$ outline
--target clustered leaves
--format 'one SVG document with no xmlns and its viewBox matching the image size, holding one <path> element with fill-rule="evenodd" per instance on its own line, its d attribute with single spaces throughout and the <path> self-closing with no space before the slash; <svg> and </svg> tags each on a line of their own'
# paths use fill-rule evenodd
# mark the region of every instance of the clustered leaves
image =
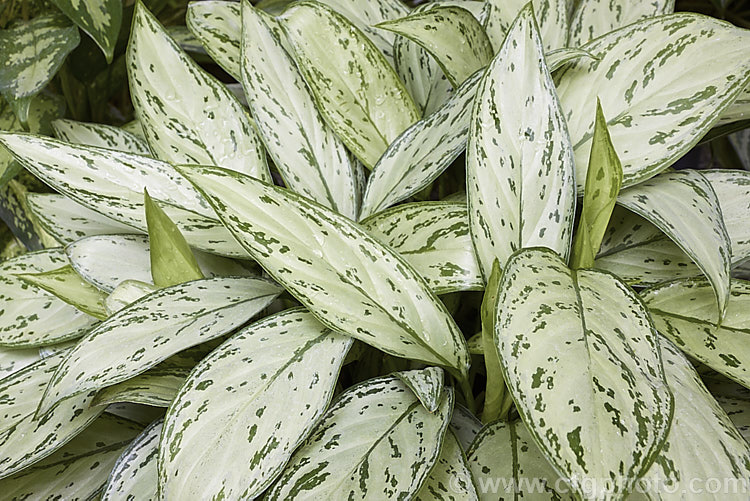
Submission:
<svg viewBox="0 0 750 501">
<path fill-rule="evenodd" d="M 750 173 L 746 170 L 693 170 L 682 158 L 699 143 L 740 129 L 750 101 L 750 32 L 709 17 L 674 12 L 673 2 L 456 0 L 429 2 L 412 9 L 396 0 L 206 1 L 189 5 L 185 27 L 167 30 L 142 2 L 136 3 L 126 51 L 117 57 L 122 4 L 56 0 L 59 10 L 0 31 L 0 198 L 19 240 L 0 264 L 0 489 L 3 499 L 519 499 L 746 499 L 750 488 L 750 349 L 750 287 L 743 264 L 750 256 Z M 120 127 L 63 118 L 66 106 L 47 87 L 64 63 L 81 38 L 74 23 L 94 40 L 109 63 L 121 56 L 137 119 Z M 204 68 L 206 54 L 236 82 L 226 84 Z M 741 155 L 750 156 L 746 131 L 729 136 Z"/>
</svg>

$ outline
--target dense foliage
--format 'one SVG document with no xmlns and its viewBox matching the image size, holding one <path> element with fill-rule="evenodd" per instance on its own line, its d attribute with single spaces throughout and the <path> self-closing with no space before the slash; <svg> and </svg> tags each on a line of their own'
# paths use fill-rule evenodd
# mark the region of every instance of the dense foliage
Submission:
<svg viewBox="0 0 750 501">
<path fill-rule="evenodd" d="M 398 0 L 200 1 L 57 0 L 26 2 L 12 0 L 0 7 L 0 240 L 0 498 L 5 499 L 562 499 L 748 499 L 750 489 L 750 284 L 745 263 L 750 257 L 750 36 L 740 2 L 702 5 L 735 25 L 699 13 L 674 13 L 674 1 L 562 0 L 444 0 L 406 4 Z"/>
</svg>

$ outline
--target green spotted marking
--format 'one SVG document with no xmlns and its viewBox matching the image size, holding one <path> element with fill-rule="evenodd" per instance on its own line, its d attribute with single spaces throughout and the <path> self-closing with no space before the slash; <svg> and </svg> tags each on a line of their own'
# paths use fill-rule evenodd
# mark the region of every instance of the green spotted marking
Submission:
<svg viewBox="0 0 750 501">
<path fill-rule="evenodd" d="M 236 499 L 252 499 L 260 495 L 281 472 L 297 447 L 308 435 L 328 406 L 344 359 L 352 343 L 351 338 L 330 331 L 303 309 L 293 309 L 264 319 L 240 331 L 197 365 L 181 389 L 166 416 L 159 456 L 159 475 L 160 497 L 167 499 L 215 499 L 223 496 Z"/>
<path fill-rule="evenodd" d="M 432 291 L 438 294 L 469 290 L 481 290 L 484 285 L 469 234 L 467 210 L 465 204 L 441 202 L 425 202 L 403 204 L 369 218 L 360 224 L 372 235 L 393 248 L 420 274 Z"/>
<path fill-rule="evenodd" d="M 570 47 L 579 47 L 592 40 L 620 28 L 641 20 L 663 15 L 672 14 L 674 9 L 675 0 L 656 0 L 645 2 L 633 2 L 626 0 L 583 0 L 578 2 L 572 15 L 570 33 L 568 42 Z"/>
<path fill-rule="evenodd" d="M 1 380 L 17 372 L 40 359 L 39 350 L 35 348 L 21 349 L 16 349 L 0 347 L 0 380 Z"/>
<path fill-rule="evenodd" d="M 402 371 L 393 374 L 411 389 L 428 412 L 434 412 L 438 409 L 443 393 L 444 374 L 443 370 L 438 367 L 429 367 L 420 370 Z"/>
<path fill-rule="evenodd" d="M 436 61 L 455 89 L 470 76 L 490 62 L 494 55 L 491 43 L 480 23 L 469 11 L 460 7 L 438 5 L 409 15 L 403 18 L 378 24 L 378 28 L 394 32 L 415 42 L 427 51 Z"/>
<path fill-rule="evenodd" d="M 473 109 L 467 151 L 467 189 L 471 235 L 484 278 L 488 277 L 495 259 L 499 259 L 501 268 L 513 252 L 523 247 L 546 246 L 567 259 L 569 253 L 576 202 L 575 194 L 573 153 L 563 115 L 547 65 L 533 12 L 530 6 L 522 11 L 512 26 L 505 41 L 481 81 Z"/>
<path fill-rule="evenodd" d="M 242 5 L 242 38 L 241 79 L 252 115 L 269 154 L 288 188 L 352 219 L 357 217 L 357 191 L 354 160 L 348 153 L 344 145 L 325 123 L 303 78 L 292 59 L 284 49 L 283 36 L 275 20 L 245 1 Z"/>
<path fill-rule="evenodd" d="M 276 483 L 267 494 L 268 501 L 301 497 L 312 499 L 409 499 L 416 495 L 427 479 L 440 454 L 453 406 L 453 392 L 449 389 L 445 390 L 440 406 L 435 413 L 429 413 L 405 384 L 392 375 L 370 380 L 351 388 L 341 395 L 321 419 L 308 438 L 296 452 Z"/>
<path fill-rule="evenodd" d="M 540 449 L 575 494 L 585 499 L 609 499 L 632 491 L 636 481 L 647 469 L 666 439 L 673 408 L 673 398 L 666 382 L 659 349 L 659 339 L 646 308 L 634 292 L 609 273 L 586 269 L 573 271 L 552 251 L 544 249 L 526 249 L 514 254 L 504 270 L 497 303 L 494 339 L 506 382 L 522 418 Z M 607 485 L 600 479 L 612 479 Z"/>
<path fill-rule="evenodd" d="M 149 156 L 151 153 L 147 143 L 137 136 L 121 128 L 103 124 L 79 122 L 67 119 L 59 119 L 52 122 L 55 135 L 60 140 L 71 143 L 113 149 L 119 151 Z"/>
<path fill-rule="evenodd" d="M 53 377 L 41 403 L 39 413 L 42 414 L 54 404 L 74 396 L 120 382 L 144 372 L 177 352 L 232 331 L 269 305 L 280 291 L 277 286 L 265 280 L 254 278 L 214 278 L 194 281 L 160 290 L 146 296 L 118 312 L 94 329 L 70 352 Z"/>
<path fill-rule="evenodd" d="M 581 47 L 591 53 L 596 59 L 579 59 L 563 67 L 556 76 L 557 88 L 574 149 L 577 168 L 576 179 L 580 191 L 584 188 L 593 130 L 596 105 L 591 96 L 598 96 L 606 113 L 609 131 L 623 168 L 623 187 L 632 186 L 666 169 L 696 144 L 713 125 L 746 85 L 750 72 L 750 33 L 715 19 L 691 13 L 681 13 L 643 20 L 606 34 Z"/>
<path fill-rule="evenodd" d="M 511 26 L 518 15 L 529 2 L 532 6 L 535 13 L 544 50 L 548 52 L 567 47 L 569 29 L 568 18 L 568 2 L 564 0 L 513 0 L 486 0 L 485 4 L 489 5 L 484 24 L 484 28 L 496 51 L 499 50 Z"/>
<path fill-rule="evenodd" d="M 362 31 L 341 15 L 320 3 L 304 1 L 296 3 L 285 11 L 280 20 L 297 65 L 314 96 L 321 115 L 343 142 L 366 167 L 372 169 L 389 144 L 421 117 L 417 107 L 389 63 Z"/>
<path fill-rule="evenodd" d="M 101 501 L 112 501 L 124 499 L 137 500 L 154 500 L 158 498 L 157 486 L 158 478 L 157 461 L 159 440 L 163 427 L 163 419 L 159 419 L 151 424 L 124 449 L 112 468 L 101 496 Z"/>
<path fill-rule="evenodd" d="M 53 0 L 54 4 L 71 20 L 94 40 L 103 52 L 108 63 L 112 63 L 115 47 L 121 27 L 123 3 L 119 0 Z"/>
<path fill-rule="evenodd" d="M 241 65 L 240 61 L 242 24 L 240 6 L 238 2 L 214 0 L 189 3 L 186 14 L 186 24 L 191 33 L 199 40 L 205 50 L 211 58 L 237 81 L 241 81 Z"/>
<path fill-rule="evenodd" d="M 466 457 L 453 431 L 449 429 L 445 435 L 439 457 L 429 476 L 415 497 L 415 501 L 478 501 L 480 498 L 477 492 L 472 475 L 467 463 Z"/>
<path fill-rule="evenodd" d="M 220 165 L 267 181 L 271 179 L 262 144 L 246 111 L 234 95 L 216 79 L 202 69 L 172 40 L 161 25 L 141 2 L 136 5 L 127 57 L 128 76 L 133 103 L 151 149 L 156 157 L 172 163 Z"/>
<path fill-rule="evenodd" d="M 469 363 L 464 337 L 442 303 L 415 270 L 395 251 L 369 235 L 351 220 L 294 193 L 221 168 L 188 166 L 178 168 L 204 195 L 227 227 L 250 254 L 285 288 L 331 329 L 345 333 L 395 356 L 423 361 L 466 373 Z"/>
</svg>

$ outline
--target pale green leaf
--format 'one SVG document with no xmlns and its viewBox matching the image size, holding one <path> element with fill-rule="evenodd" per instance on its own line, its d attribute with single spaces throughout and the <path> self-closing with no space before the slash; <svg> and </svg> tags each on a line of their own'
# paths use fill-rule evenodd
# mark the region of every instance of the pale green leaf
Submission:
<svg viewBox="0 0 750 501">
<path fill-rule="evenodd" d="M 567 43 L 569 28 L 567 10 L 569 1 L 564 0 L 532 0 L 531 2 L 539 28 L 544 50 L 548 52 L 566 47 Z M 496 50 L 499 50 L 513 22 L 527 4 L 529 0 L 486 0 L 489 10 L 484 25 L 487 34 Z"/>
<path fill-rule="evenodd" d="M 409 9 L 399 0 L 321 0 L 319 1 L 342 15 L 363 32 L 372 43 L 390 60 L 393 55 L 394 40 L 398 37 L 391 33 L 377 28 L 374 25 L 390 20 L 401 18 L 409 14 Z"/>
<path fill-rule="evenodd" d="M 450 428 L 455 434 L 463 450 L 467 451 L 469 447 L 482 427 L 482 422 L 467 409 L 459 404 L 455 404 L 453 414 L 451 419 Z"/>
<path fill-rule="evenodd" d="M 17 100 L 32 97 L 43 89 L 55 75 L 68 55 L 79 43 L 80 39 L 77 28 L 59 12 L 37 17 L 29 21 L 18 23 L 11 29 L 0 30 L 0 54 L 4 55 L 0 67 L 0 92 L 7 99 Z M 21 122 L 27 123 L 29 100 L 25 104 L 26 113 L 17 114 Z"/>
<path fill-rule="evenodd" d="M 163 409 L 146 405 L 123 402 L 124 403 L 115 403 L 107 406 L 106 413 L 114 415 L 140 425 L 141 428 L 150 424 L 154 421 L 163 417 L 164 411 Z"/>
<path fill-rule="evenodd" d="M 51 193 L 28 193 L 27 198 L 27 203 L 31 212 L 44 230 L 62 244 L 68 244 L 76 241 L 84 237 L 96 235 L 109 235 L 127 233 L 131 233 L 135 231 L 132 227 L 125 225 L 89 209 L 65 196 Z"/>
<path fill-rule="evenodd" d="M 627 187 L 649 178 L 667 168 L 696 144 L 745 85 L 750 71 L 750 33 L 709 17 L 688 13 L 681 13 L 638 22 L 600 37 L 582 47 L 597 59 L 579 59 L 561 68 L 556 76 L 557 88 L 575 152 L 577 169 L 576 178 L 579 189 L 584 188 L 595 115 L 595 103 L 591 96 L 598 96 L 607 115 L 610 136 L 623 165 L 623 186 Z"/>
<path fill-rule="evenodd" d="M 163 420 L 157 420 L 150 425 L 137 437 L 127 447 L 121 454 L 112 468 L 106 485 L 101 494 L 101 501 L 127 500 L 132 501 L 158 500 L 158 475 L 157 462 L 159 443 L 163 425 Z"/>
<path fill-rule="evenodd" d="M 750 328 L 750 283 L 739 280 L 732 280 L 727 306 L 726 314 L 721 324 L 716 323 L 719 314 L 711 284 L 702 279 L 685 279 L 674 281 L 648 289 L 641 294 L 648 306 L 658 331 L 672 340 L 681 350 L 719 372 L 750 388 Z"/>
<path fill-rule="evenodd" d="M 35 348 L 23 349 L 16 349 L 0 347 L 0 380 L 9 376 L 17 372 L 40 359 L 39 350 Z"/>
<path fill-rule="evenodd" d="M 573 154 L 565 121 L 544 56 L 532 9 L 528 6 L 519 14 L 500 50 L 485 74 L 475 100 L 467 149 L 467 189 L 471 235 L 483 274 L 487 279 L 494 260 L 498 258 L 502 268 L 513 252 L 523 247 L 546 246 L 568 259 L 575 212 L 575 191 Z"/>
<path fill-rule="evenodd" d="M 582 208 L 578 227 L 573 244 L 571 263 L 572 268 L 588 268 L 593 266 L 595 258 L 600 248 L 621 187 L 623 174 L 621 164 L 612 144 L 608 131 L 605 117 L 598 103 L 594 135 L 592 143 L 592 151 L 590 155 Z"/>
<path fill-rule="evenodd" d="M 38 287 L 26 283 L 16 276 L 17 274 L 42 273 L 57 269 L 68 264 L 62 249 L 48 250 L 25 254 L 15 258 L 0 262 L 0 319 L 0 346 L 19 348 L 52 344 L 81 336 L 97 323 L 95 319 Z"/>
<path fill-rule="evenodd" d="M 474 501 L 479 499 L 472 475 L 467 464 L 467 459 L 453 431 L 449 429 L 446 433 L 438 459 L 430 474 L 414 499 L 418 501 Z"/>
<path fill-rule="evenodd" d="M 235 97 L 217 80 L 198 66 L 168 35 L 156 19 L 142 3 L 137 3 L 127 56 L 131 95 L 137 115 L 144 129 L 150 148 L 158 158 L 175 163 L 220 165 L 265 180 L 271 180 L 262 145 L 246 111 Z"/>
<path fill-rule="evenodd" d="M 241 33 L 242 29 L 240 4 L 236 1 L 208 0 L 189 3 L 185 17 L 187 26 L 190 31 L 201 43 L 210 57 L 237 81 L 241 81 L 240 58 Z"/>
<path fill-rule="evenodd" d="M 750 257 L 750 227 L 747 223 L 748 211 L 750 207 L 750 172 L 741 170 L 725 170 L 711 169 L 700 172 L 711 185 L 718 199 L 724 223 L 731 242 L 731 261 L 734 266 Z"/>
<path fill-rule="evenodd" d="M 373 167 L 391 142 L 420 117 L 418 109 L 389 63 L 364 34 L 342 16 L 319 3 L 303 1 L 290 6 L 281 17 L 282 25 L 293 50 L 296 63 L 315 98 L 322 116 L 348 148 L 369 168 Z"/>
<path fill-rule="evenodd" d="M 425 408 L 427 410 L 432 413 L 438 409 L 443 394 L 444 372 L 438 367 L 427 367 L 426 369 L 397 372 L 393 374 L 410 388 Z"/>
<path fill-rule="evenodd" d="M 468 213 L 464 204 L 439 202 L 424 202 L 400 205 L 365 220 L 361 224 L 369 233 L 395 249 L 422 277 L 430 288 L 437 294 L 442 294 L 465 290 L 481 290 L 484 285 L 469 234 Z"/>
<path fill-rule="evenodd" d="M 711 185 L 699 171 L 684 170 L 665 173 L 631 188 L 622 191 L 617 199 L 617 203 L 647 219 L 673 240 L 687 255 L 691 257 L 710 281 L 714 289 L 719 307 L 719 316 L 723 316 L 729 296 L 729 289 L 731 254 L 731 242 L 725 226 L 718 198 Z"/>
<path fill-rule="evenodd" d="M 245 0 L 242 9 L 242 81 L 251 111 L 268 152 L 288 188 L 352 219 L 356 218 L 357 207 L 354 165 L 345 147 L 323 120 L 299 71 L 280 41 L 281 33 L 274 19 L 258 10 Z"/>
<path fill-rule="evenodd" d="M 636 294 L 610 273 L 586 269 L 573 271 L 553 252 L 546 249 L 526 249 L 515 254 L 505 268 L 498 297 L 495 341 L 506 381 L 520 414 L 542 451 L 578 496 L 589 499 L 607 499 L 629 492 L 658 452 L 666 437 L 672 412 L 672 396 L 666 384 L 660 358 L 658 334 L 653 327 L 647 310 Z"/>
<path fill-rule="evenodd" d="M 0 489 L 4 499 L 16 501 L 29 499 L 42 500 L 63 499 L 68 500 L 95 499 L 105 484 L 108 476 L 117 459 L 130 442 L 141 432 L 142 426 L 105 413 L 58 451 L 44 460 L 15 475 L 0 481 Z"/>
<path fill-rule="evenodd" d="M 137 136 L 121 128 L 103 124 L 79 122 L 67 119 L 58 119 L 51 123 L 56 137 L 63 141 L 78 144 L 106 148 L 143 155 L 150 156 L 151 154 L 147 143 Z"/>
<path fill-rule="evenodd" d="M 574 500 L 573 495 L 561 493 L 570 490 L 538 447 L 532 435 L 522 421 L 495 421 L 482 428 L 467 452 L 469 466 L 477 484 L 480 500 L 485 501 L 501 499 L 523 499 L 527 497 L 536 500 Z"/>
<path fill-rule="evenodd" d="M 297 451 L 277 482 L 266 496 L 269 501 L 302 497 L 309 499 L 409 499 L 417 493 L 437 461 L 453 407 L 453 392 L 447 388 L 436 413 L 429 413 L 404 383 L 392 376 L 367 381 L 347 390 L 331 407 L 313 430 L 309 438 Z M 394 455 L 394 447 L 399 451 Z"/>
<path fill-rule="evenodd" d="M 397 253 L 369 235 L 349 219 L 291 192 L 221 168 L 220 167 L 180 167 L 182 173 L 196 185 L 215 208 L 220 218 L 251 255 L 280 283 L 327 326 L 334 330 L 343 332 L 393 355 L 444 366 L 465 374 L 469 363 L 464 337 L 440 300 L 435 297 L 419 274 Z"/>
<path fill-rule="evenodd" d="M 87 391 L 99 389 L 120 382 L 144 372 L 175 353 L 205 341 L 224 335 L 244 323 L 267 306 L 280 293 L 277 286 L 265 280 L 253 278 L 217 278 L 194 281 L 160 290 L 146 296 L 118 312 L 93 330 L 71 351 L 52 379 L 40 406 L 40 411 L 44 412 L 56 402 Z"/>
<path fill-rule="evenodd" d="M 165 211 L 178 226 L 190 244 L 202 250 L 233 256 L 247 256 L 243 250 L 215 217 L 212 211 L 196 190 L 167 163 L 143 156 L 94 147 L 73 145 L 38 136 L 0 133 L 0 144 L 6 147 L 23 166 L 46 183 L 78 203 L 105 216 L 144 232 L 147 228 L 143 202 L 143 189 L 148 188 L 154 199 L 164 204 Z"/>
<path fill-rule="evenodd" d="M 122 281 L 133 280 L 150 284 L 152 280 L 149 241 L 146 235 L 101 235 L 81 239 L 68 246 L 66 252 L 71 264 L 86 281 L 106 292 L 112 292 Z M 236 261 L 210 254 L 196 252 L 196 259 L 203 274 L 208 277 L 223 276 L 249 276 L 254 274 Z"/>
<path fill-rule="evenodd" d="M 114 288 L 105 301 L 105 306 L 109 315 L 111 316 L 145 296 L 153 292 L 158 289 L 150 284 L 136 280 L 125 280 Z"/>
<path fill-rule="evenodd" d="M 587 42 L 622 27 L 629 25 L 640 20 L 673 13 L 675 0 L 630 1 L 626 0 L 580 0 L 576 6 L 571 21 L 569 45 L 575 47 L 583 45 Z"/>
<path fill-rule="evenodd" d="M 725 412 L 740 433 L 746 441 L 750 440 L 750 390 L 723 377 L 721 380 L 702 379 L 710 393 Z"/>
<path fill-rule="evenodd" d="M 716 500 L 747 500 L 746 486 L 750 473 L 750 447 L 742 437 L 729 418 L 705 388 L 690 362 L 667 340 L 661 340 L 661 349 L 667 381 L 675 396 L 674 416 L 667 440 L 652 466 L 641 481 L 644 491 L 654 494 L 653 498 L 666 501 L 687 499 Z M 712 479 L 720 480 L 720 488 L 712 493 L 714 483 Z"/>
<path fill-rule="evenodd" d="M 196 366 L 167 413 L 159 457 L 160 497 L 167 499 L 213 499 L 225 496 L 230 499 L 252 499 L 260 495 L 281 472 L 296 448 L 308 435 L 326 409 L 332 395 L 341 366 L 352 342 L 351 338 L 331 332 L 306 311 L 295 309 L 266 318 L 240 331 Z"/>
<path fill-rule="evenodd" d="M 123 3 L 119 0 L 51 0 L 70 19 L 93 39 L 101 49 L 105 56 L 108 63 L 112 63 L 115 47 L 118 37 L 122 20 Z"/>
<path fill-rule="evenodd" d="M 204 276 L 191 249 L 177 226 L 151 198 L 146 190 L 144 196 L 145 215 L 148 227 L 149 237 L 151 272 L 154 284 L 158 287 L 168 287 L 189 281 L 202 279 Z"/>
<path fill-rule="evenodd" d="M 483 355 L 486 378 L 486 387 L 481 418 L 484 424 L 499 418 L 506 418 L 512 402 L 508 394 L 503 375 L 499 357 L 495 348 L 494 335 L 497 315 L 496 306 L 501 284 L 502 270 L 497 259 L 493 263 L 492 269 L 487 282 L 480 309 L 481 329 L 478 352 Z"/>
<path fill-rule="evenodd" d="M 452 162 L 464 151 L 468 137 L 472 106 L 482 74 L 478 72 L 465 81 L 442 106 L 433 113 L 410 127 L 391 143 L 375 166 L 369 178 L 360 213 L 360 218 L 365 218 L 381 211 L 403 200 L 425 188 L 447 169 Z"/>
<path fill-rule="evenodd" d="M 714 125 L 718 127 L 719 126 L 750 119 L 750 88 L 746 88 L 739 93 L 737 97 L 727 108 L 723 110 L 718 121 Z"/>
<path fill-rule="evenodd" d="M 403 18 L 378 24 L 378 28 L 394 32 L 409 39 L 423 47 L 435 60 L 441 68 L 452 85 L 456 88 L 474 73 L 488 64 L 493 57 L 493 48 L 479 21 L 467 10 L 460 7 L 450 6 L 436 6 L 412 14 Z"/>
<path fill-rule="evenodd" d="M 104 304 L 106 295 L 99 290 L 82 279 L 69 264 L 60 268 L 40 273 L 32 273 L 16 274 L 16 276 L 26 283 L 44 290 L 56 297 L 73 306 L 77 309 L 97 319 L 102 320 L 108 317 Z"/>
</svg>

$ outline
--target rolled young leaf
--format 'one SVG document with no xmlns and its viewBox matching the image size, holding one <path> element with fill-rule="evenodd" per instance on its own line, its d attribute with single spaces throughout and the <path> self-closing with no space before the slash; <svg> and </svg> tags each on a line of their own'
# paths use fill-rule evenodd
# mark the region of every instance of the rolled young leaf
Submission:
<svg viewBox="0 0 750 501">
<path fill-rule="evenodd" d="M 295 309 L 271 316 L 247 327 L 220 346 L 194 368 L 166 415 L 159 455 L 160 497 L 168 499 L 206 499 L 224 496 L 237 499 L 252 499 L 260 495 L 281 472 L 296 448 L 308 435 L 330 402 L 341 366 L 352 342 L 352 338 L 329 331 L 304 309 Z"/>
<path fill-rule="evenodd" d="M 620 190 L 623 175 L 621 163 L 613 146 L 607 129 L 606 120 L 600 105 L 598 103 L 594 135 L 588 169 L 582 209 L 577 232 L 574 238 L 571 261 L 571 268 L 588 268 L 594 265 L 595 258 L 598 253 Z"/>
<path fill-rule="evenodd" d="M 392 355 L 450 368 L 465 375 L 470 363 L 464 337 L 440 300 L 435 297 L 419 274 L 394 251 L 369 235 L 349 219 L 291 192 L 221 168 L 188 166 L 178 168 L 205 196 L 223 222 L 253 257 L 281 284 L 329 328 L 345 333 Z"/>
<path fill-rule="evenodd" d="M 33 273 L 17 274 L 16 276 L 28 284 L 42 289 L 89 315 L 100 320 L 106 319 L 108 315 L 104 303 L 106 295 L 99 290 L 82 279 L 70 265 L 41 273 Z"/>
<path fill-rule="evenodd" d="M 453 392 L 449 389 L 445 390 L 439 409 L 434 413 L 429 413 L 405 384 L 392 375 L 370 380 L 351 388 L 341 395 L 319 422 L 307 440 L 296 452 L 277 482 L 267 494 L 267 500 L 271 501 L 302 496 L 313 499 L 360 499 L 409 498 L 415 495 L 426 480 L 439 455 L 453 406 Z"/>
<path fill-rule="evenodd" d="M 455 89 L 471 75 L 488 64 L 494 56 L 491 43 L 478 20 L 467 10 L 459 7 L 438 5 L 415 13 L 403 18 L 378 24 L 377 27 L 393 32 L 410 39 L 421 46 L 430 53 L 437 62 Z"/>
<path fill-rule="evenodd" d="M 261 142 L 245 110 L 236 98 L 217 80 L 206 72 L 176 45 L 152 14 L 139 1 L 136 5 L 127 57 L 129 82 L 134 106 L 152 151 L 160 159 L 174 163 L 186 163 L 220 165 L 265 180 L 271 180 Z"/>
<path fill-rule="evenodd" d="M 287 187 L 352 219 L 357 217 L 355 167 L 345 147 L 323 120 L 302 76 L 291 58 L 286 52 L 280 39 L 283 35 L 274 19 L 253 7 L 247 0 L 242 5 L 242 37 L 241 78 L 252 114 L 256 121 L 258 130 Z"/>
<path fill-rule="evenodd" d="M 589 499 L 606 499 L 630 492 L 638 478 L 644 474 L 667 437 L 673 408 L 673 398 L 666 381 L 659 351 L 659 340 L 647 310 L 636 294 L 610 273 L 585 269 L 573 271 L 553 252 L 547 249 L 524 249 L 515 254 L 504 269 L 496 309 L 495 342 L 506 382 L 521 416 L 543 453 L 577 496 Z M 575 365 L 576 371 L 566 370 Z"/>
<path fill-rule="evenodd" d="M 542 44 L 532 10 L 529 5 L 521 12 L 512 26 L 505 41 L 484 76 L 475 100 L 467 152 L 467 189 L 471 235 L 483 275 L 487 279 L 494 260 L 498 258 L 502 267 L 513 252 L 523 247 L 546 246 L 568 259 L 575 209 L 575 198 L 573 153 L 565 121 L 550 73 L 546 65 Z"/>
<path fill-rule="evenodd" d="M 275 284 L 256 278 L 216 278 L 195 281 L 160 290 L 148 295 L 115 314 L 89 333 L 68 355 L 51 381 L 40 406 L 41 415 L 55 403 L 72 396 L 120 382 L 145 371 L 177 352 L 227 333 L 241 325 L 268 305 L 281 292 Z"/>
<path fill-rule="evenodd" d="M 389 144 L 407 128 L 419 119 L 419 111 L 391 66 L 365 35 L 340 14 L 317 2 L 301 1 L 288 8 L 280 18 L 298 67 L 315 97 L 320 113 L 339 137 L 366 167 L 372 169 Z"/>
<path fill-rule="evenodd" d="M 581 47 L 595 56 L 593 60 L 581 58 L 563 67 L 556 76 L 557 88 L 575 152 L 577 171 L 576 180 L 580 191 L 584 188 L 595 115 L 595 105 L 591 96 L 598 96 L 607 115 L 609 133 L 623 166 L 623 187 L 631 186 L 649 178 L 669 167 L 699 141 L 745 86 L 750 74 L 750 33 L 709 17 L 688 13 L 680 13 L 641 21 L 607 34 Z"/>
</svg>

